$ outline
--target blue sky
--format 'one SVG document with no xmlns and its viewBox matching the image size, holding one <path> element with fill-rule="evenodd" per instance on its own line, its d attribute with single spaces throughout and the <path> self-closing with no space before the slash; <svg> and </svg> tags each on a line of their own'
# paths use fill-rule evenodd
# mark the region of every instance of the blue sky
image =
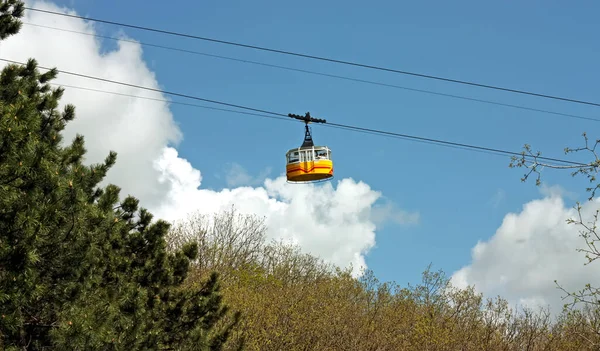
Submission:
<svg viewBox="0 0 600 351">
<path fill-rule="evenodd" d="M 159 1 L 76 1 L 56 2 L 74 8 L 81 15 L 298 52 L 584 100 L 599 101 L 600 79 L 597 64 L 600 59 L 600 49 L 596 43 L 600 24 L 596 19 L 599 4 L 589 1 L 572 4 L 557 1 L 507 2 L 387 2 L 371 3 L 354 1 L 254 2 L 241 1 L 213 2 L 177 1 L 172 8 Z M 335 122 L 520 152 L 522 145 L 528 142 L 548 156 L 563 158 L 562 148 L 579 143 L 582 131 L 589 131 L 593 139 L 594 122 L 408 91 L 145 47 L 143 56 L 164 89 L 284 113 L 310 114 Z M 533 183 L 521 184 L 522 170 L 508 169 L 509 158 L 323 127 L 313 126 L 313 135 L 317 144 L 327 144 L 334 152 L 336 177 L 364 181 L 402 209 L 420 212 L 420 224 L 409 226 L 387 225 L 377 233 L 377 245 L 367 257 L 367 263 L 380 279 L 415 283 L 429 261 L 449 274 L 470 262 L 470 248 L 493 235 L 508 212 L 519 212 L 524 203 L 542 196 Z M 210 119 L 197 117 L 206 111 L 173 104 L 172 110 L 185 136 L 178 148 L 180 154 L 203 172 L 203 187 L 220 189 L 226 186 L 224 174 L 230 162 L 239 163 L 254 176 L 271 167 L 271 178 L 283 173 L 285 151 L 302 143 L 303 125 L 214 111 Z M 227 56 L 434 91 L 597 118 L 598 108 L 376 71 L 128 29 L 123 32 L 137 40 Z M 547 172 L 545 181 L 582 194 L 585 182 L 573 182 L 566 173 Z M 117 27 L 96 23 L 100 34 L 115 35 Z M 114 48 L 114 42 L 105 41 L 106 49 Z"/>
</svg>

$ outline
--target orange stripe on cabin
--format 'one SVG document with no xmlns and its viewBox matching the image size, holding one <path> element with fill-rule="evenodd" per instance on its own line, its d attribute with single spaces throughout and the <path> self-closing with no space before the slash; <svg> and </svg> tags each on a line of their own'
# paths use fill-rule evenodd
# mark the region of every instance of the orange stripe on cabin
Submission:
<svg viewBox="0 0 600 351">
<path fill-rule="evenodd" d="M 302 172 L 307 173 L 311 172 L 316 169 L 326 169 L 333 168 L 330 166 L 313 166 L 313 167 L 309 169 L 304 169 L 306 168 L 299 166 L 301 167 L 297 167 L 286 170 L 288 171 L 286 172 L 304 171 Z"/>
</svg>

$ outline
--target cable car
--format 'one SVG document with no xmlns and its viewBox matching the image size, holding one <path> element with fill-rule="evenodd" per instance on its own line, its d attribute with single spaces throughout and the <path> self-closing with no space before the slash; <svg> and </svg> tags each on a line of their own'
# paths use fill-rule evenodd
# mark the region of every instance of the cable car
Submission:
<svg viewBox="0 0 600 351">
<path fill-rule="evenodd" d="M 312 118 L 308 112 L 305 116 L 290 114 L 287 116 L 305 121 L 305 135 L 303 143 L 300 147 L 288 150 L 286 154 L 286 174 L 288 183 L 312 183 L 330 180 L 334 176 L 331 150 L 326 146 L 315 146 L 308 125 L 310 123 L 326 123 L 325 119 L 320 119 Z"/>
</svg>

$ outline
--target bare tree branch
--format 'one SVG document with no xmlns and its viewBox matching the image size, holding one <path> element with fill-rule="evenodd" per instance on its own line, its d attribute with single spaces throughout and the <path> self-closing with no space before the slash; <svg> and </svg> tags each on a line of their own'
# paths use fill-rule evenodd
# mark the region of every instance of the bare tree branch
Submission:
<svg viewBox="0 0 600 351">
<path fill-rule="evenodd" d="M 558 165 L 541 162 L 538 160 L 542 152 L 533 153 L 530 145 L 526 144 L 520 157 L 513 156 L 509 165 L 512 168 L 520 168 L 518 167 L 528 168 L 529 170 L 521 179 L 524 183 L 533 173 L 537 174 L 536 185 L 541 185 L 541 171 L 545 168 L 564 170 L 567 169 L 574 170 L 570 175 L 575 176 L 581 174 L 585 175 L 588 179 L 590 183 L 596 183 L 596 176 L 600 168 L 600 159 L 596 150 L 600 140 L 596 140 L 593 146 L 589 146 L 589 140 L 586 133 L 583 133 L 584 142 L 584 146 L 576 148 L 570 148 L 568 147 L 564 149 L 565 154 L 577 152 L 586 151 L 594 158 L 588 163 L 577 165 Z M 595 186 L 586 188 L 586 191 L 591 192 L 590 201 L 595 197 L 596 192 L 600 186 L 600 184 L 596 184 Z"/>
</svg>

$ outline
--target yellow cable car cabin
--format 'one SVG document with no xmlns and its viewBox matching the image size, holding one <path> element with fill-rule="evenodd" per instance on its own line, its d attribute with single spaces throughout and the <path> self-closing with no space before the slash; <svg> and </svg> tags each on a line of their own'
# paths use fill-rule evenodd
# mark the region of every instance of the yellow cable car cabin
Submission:
<svg viewBox="0 0 600 351">
<path fill-rule="evenodd" d="M 312 119 L 307 112 L 307 117 L 291 115 L 289 116 L 295 118 L 302 119 L 306 122 L 306 126 L 304 142 L 300 147 L 289 150 L 286 154 L 286 169 L 287 181 L 291 183 L 309 183 L 330 180 L 333 176 L 333 164 L 331 154 L 331 150 L 326 146 L 315 146 L 308 126 L 309 122 L 314 120 L 318 122 L 325 120 Z"/>
<path fill-rule="evenodd" d="M 286 155 L 287 160 L 286 171 L 288 182 L 300 183 L 309 182 L 315 182 L 327 180 L 333 177 L 333 163 L 331 157 L 331 150 L 325 146 L 314 146 L 310 147 L 302 147 L 289 150 Z"/>
</svg>

